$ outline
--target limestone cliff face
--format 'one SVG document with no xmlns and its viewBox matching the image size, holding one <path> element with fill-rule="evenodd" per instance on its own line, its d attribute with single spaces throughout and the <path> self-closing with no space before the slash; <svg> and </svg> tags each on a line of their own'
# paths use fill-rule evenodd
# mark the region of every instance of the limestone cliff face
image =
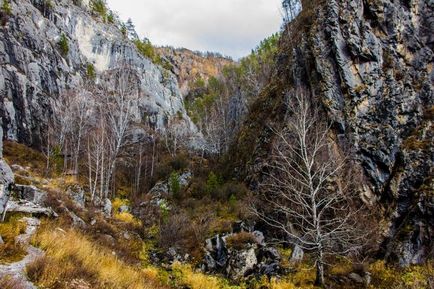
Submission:
<svg viewBox="0 0 434 289">
<path fill-rule="evenodd" d="M 235 63 L 231 59 L 216 55 L 211 54 L 207 55 L 203 55 L 184 48 L 177 49 L 169 47 L 163 47 L 158 49 L 159 53 L 173 66 L 173 72 L 177 77 L 183 95 L 187 95 L 189 91 L 190 86 L 199 78 L 207 80 L 211 77 L 215 77 L 222 73 L 224 66 Z"/>
<path fill-rule="evenodd" d="M 122 35 L 121 31 L 114 25 L 105 23 L 89 11 L 88 1 L 82 1 L 82 7 L 74 5 L 74 1 L 62 0 L 51 0 L 51 8 L 43 5 L 48 1 L 36 0 L 11 0 L 12 15 L 7 19 L 5 26 L 0 27 L 0 115 L 3 119 L 3 127 L 5 138 L 36 146 L 40 146 L 48 118 L 52 115 L 53 105 L 59 95 L 69 89 L 81 86 L 86 76 L 86 69 L 89 64 L 94 66 L 97 77 L 96 81 L 100 83 L 106 78 L 101 76 L 122 65 L 131 65 L 135 71 L 140 82 L 141 96 L 138 106 L 138 111 L 147 117 L 155 128 L 164 129 L 167 119 L 173 116 L 180 116 L 184 119 L 187 129 L 195 130 L 184 109 L 182 97 L 175 77 L 169 72 L 154 64 L 148 59 L 139 54 L 134 45 Z M 58 44 L 62 34 L 66 36 L 69 50 L 66 56 L 61 54 Z"/>
<path fill-rule="evenodd" d="M 10 167 L 3 158 L 3 134 L 1 129 L 0 131 L 0 222 L 3 221 L 4 216 L 7 203 L 9 199 L 11 190 L 11 186 L 14 181 L 14 176 Z M 0 121 L 1 124 L 1 118 Z M 1 240 L 1 235 L 0 238 Z"/>
<path fill-rule="evenodd" d="M 391 260 L 399 261 L 403 265 L 422 262 L 434 252 L 434 124 L 433 53 L 434 45 L 434 2 L 421 0 L 409 1 L 369 0 L 343 1 L 329 0 L 307 5 L 299 17 L 284 34 L 281 43 L 281 49 L 274 79 L 251 109 L 251 113 L 234 147 L 234 161 L 240 174 L 250 180 L 253 187 L 260 177 L 263 164 L 267 157 L 274 136 L 266 126 L 279 124 L 285 112 L 283 101 L 285 92 L 297 85 L 305 86 L 314 92 L 315 101 L 320 103 L 338 135 L 337 143 L 342 146 L 350 145 L 355 157 L 362 166 L 367 177 L 366 194 L 384 206 L 384 217 L 390 223 L 384 233 L 384 241 L 381 253 Z"/>
</svg>

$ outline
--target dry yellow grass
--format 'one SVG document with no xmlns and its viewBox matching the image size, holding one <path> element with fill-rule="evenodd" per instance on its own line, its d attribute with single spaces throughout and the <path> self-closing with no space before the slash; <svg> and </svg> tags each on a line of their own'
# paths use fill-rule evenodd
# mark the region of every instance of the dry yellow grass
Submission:
<svg viewBox="0 0 434 289">
<path fill-rule="evenodd" d="M 203 274 L 198 272 L 194 271 L 191 266 L 186 265 L 178 263 L 174 263 L 172 266 L 173 272 L 177 280 L 178 285 L 182 285 L 192 289 L 222 289 L 237 288 L 228 285 L 225 281 L 217 277 Z"/>
<path fill-rule="evenodd" d="M 6 263 L 10 263 L 15 262 L 21 260 L 25 256 L 26 252 L 24 248 L 19 244 L 15 243 L 15 238 L 19 235 L 25 232 L 26 228 L 26 222 L 21 221 L 22 215 L 16 214 L 17 215 L 8 216 L 4 223 L 0 223 L 0 235 L 5 243 L 0 246 L 0 264 Z"/>
<path fill-rule="evenodd" d="M 139 268 L 126 264 L 118 259 L 112 252 L 92 242 L 76 230 L 70 229 L 66 231 L 61 230 L 45 224 L 34 238 L 33 243 L 39 247 L 46 251 L 46 256 L 34 262 L 27 267 L 27 272 L 31 280 L 35 282 L 39 286 L 45 288 L 68 288 L 67 284 L 76 279 L 81 279 L 90 283 L 94 289 L 123 289 L 133 289 L 164 288 L 149 270 L 144 271 Z"/>
</svg>

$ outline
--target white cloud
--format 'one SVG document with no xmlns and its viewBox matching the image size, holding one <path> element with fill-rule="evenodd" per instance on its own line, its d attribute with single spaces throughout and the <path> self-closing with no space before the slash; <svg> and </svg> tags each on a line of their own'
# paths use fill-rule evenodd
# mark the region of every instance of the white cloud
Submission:
<svg viewBox="0 0 434 289">
<path fill-rule="evenodd" d="M 171 45 L 177 47 L 185 47 L 193 50 L 210 51 L 216 51 L 236 58 L 246 55 L 264 38 L 279 30 L 281 23 L 280 0 L 221 0 L 217 1 L 207 0 L 107 0 L 110 8 L 119 13 L 120 17 L 124 20 L 131 18 L 136 26 L 136 30 L 141 37 L 148 37 L 155 45 Z"/>
</svg>

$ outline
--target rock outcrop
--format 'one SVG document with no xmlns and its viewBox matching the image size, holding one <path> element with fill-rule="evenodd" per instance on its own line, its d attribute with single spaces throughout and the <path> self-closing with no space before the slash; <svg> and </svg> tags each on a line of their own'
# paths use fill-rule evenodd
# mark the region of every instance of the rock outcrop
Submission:
<svg viewBox="0 0 434 289">
<path fill-rule="evenodd" d="M 7 204 L 9 200 L 11 192 L 11 188 L 14 182 L 14 176 L 12 170 L 3 158 L 3 133 L 0 128 L 0 221 L 4 219 Z M 1 117 L 0 122 L 1 124 Z"/>
<path fill-rule="evenodd" d="M 223 72 L 223 68 L 227 65 L 235 63 L 230 59 L 217 54 L 196 52 L 183 48 L 176 49 L 169 47 L 163 47 L 158 49 L 159 53 L 172 65 L 171 70 L 177 77 L 182 94 L 185 96 L 189 93 L 191 86 L 199 79 L 206 81 L 211 77 L 217 77 Z"/>
<path fill-rule="evenodd" d="M 26 272 L 26 266 L 31 263 L 38 258 L 43 256 L 43 251 L 29 244 L 32 236 L 35 234 L 37 229 L 40 224 L 39 219 L 25 217 L 21 220 L 27 224 L 26 229 L 24 233 L 16 237 L 16 243 L 26 248 L 27 255 L 20 261 L 9 264 L 4 265 L 0 265 L 0 279 L 6 277 L 11 278 L 19 283 L 19 288 L 28 289 L 36 289 L 37 287 L 27 279 Z"/>
<path fill-rule="evenodd" d="M 168 120 L 174 116 L 182 118 L 186 129 L 194 132 L 195 128 L 185 111 L 181 94 L 175 76 L 168 71 L 154 64 L 148 59 L 140 54 L 133 43 L 126 38 L 116 24 L 105 23 L 100 16 L 95 16 L 87 5 L 88 1 L 79 1 L 83 7 L 74 5 L 75 1 L 63 0 L 46 1 L 36 0 L 12 0 L 10 4 L 12 13 L 6 20 L 4 26 L 0 26 L 0 115 L 3 119 L 3 128 L 7 139 L 38 147 L 43 143 L 48 121 L 53 115 L 54 107 L 59 95 L 72 88 L 78 88 L 89 81 L 89 66 L 96 76 L 95 82 L 101 84 L 111 79 L 106 75 L 123 65 L 127 65 L 134 69 L 140 91 L 140 95 L 135 114 L 139 120 L 157 129 L 164 130 Z M 66 41 L 67 49 L 60 47 L 59 43 L 62 38 Z"/>
<path fill-rule="evenodd" d="M 212 238 L 206 240 L 204 258 L 202 264 L 202 270 L 209 273 L 221 273 L 233 280 L 240 280 L 250 276 L 261 275 L 271 276 L 283 273 L 280 263 L 281 258 L 279 252 L 274 248 L 269 246 L 264 242 L 263 233 L 259 231 L 255 231 L 253 227 L 248 226 L 243 222 L 234 224 L 232 234 L 217 235 Z M 244 241 L 241 236 L 245 237 L 248 236 Z"/>
<path fill-rule="evenodd" d="M 304 87 L 313 92 L 313 102 L 319 103 L 336 133 L 336 142 L 340 147 L 350 151 L 363 169 L 366 179 L 364 186 L 366 200 L 383 205 L 385 219 L 388 223 L 381 252 L 386 257 L 403 265 L 422 263 L 434 250 L 434 189 L 433 178 L 434 156 L 434 89 L 433 54 L 434 46 L 434 3 L 430 1 L 374 1 L 368 0 L 346 1 L 306 1 L 302 12 L 283 34 L 277 66 L 273 79 L 254 105 L 234 147 L 232 156 L 239 176 L 246 178 L 254 189 L 260 181 L 264 164 L 268 158 L 274 134 L 268 128 L 281 124 L 286 111 L 284 100 L 288 92 L 298 86 Z"/>
</svg>

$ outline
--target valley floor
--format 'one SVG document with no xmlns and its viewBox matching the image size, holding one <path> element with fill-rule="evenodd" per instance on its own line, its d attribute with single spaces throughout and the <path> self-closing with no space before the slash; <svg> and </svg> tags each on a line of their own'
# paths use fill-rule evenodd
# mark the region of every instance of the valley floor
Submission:
<svg viewBox="0 0 434 289">
<path fill-rule="evenodd" d="M 161 252 L 157 239 L 158 230 L 154 227 L 145 227 L 144 222 L 128 212 L 119 213 L 119 208 L 125 204 L 119 199 L 113 199 L 113 216 L 106 216 L 100 207 L 89 205 L 83 207 L 66 192 L 77 182 L 74 178 L 58 175 L 46 179 L 41 172 L 41 163 L 27 158 L 38 154 L 22 146 L 14 148 L 15 144 L 6 144 L 5 155 L 15 172 L 17 185 L 30 185 L 47 194 L 45 204 L 56 212 L 57 217 L 49 217 L 39 214 L 8 213 L 4 223 L 0 224 L 0 235 L 5 243 L 0 246 L 0 289 L 31 289 L 35 288 L 78 289 L 129 288 L 133 289 L 150 288 L 190 288 L 194 289 L 225 288 L 271 288 L 275 289 L 314 288 L 315 272 L 308 259 L 298 264 L 288 264 L 289 252 L 281 251 L 282 259 L 281 267 L 288 267 L 287 274 L 278 278 L 257 277 L 237 282 L 218 276 L 206 274 L 197 269 L 199 261 L 162 263 L 156 264 L 152 257 L 155 252 Z M 355 266 L 345 260 L 341 260 L 328 270 L 328 288 L 433 288 L 434 267 L 432 263 L 426 265 L 400 269 L 387 266 L 383 261 L 373 261 L 365 266 L 364 271 L 369 272 L 369 280 L 358 275 Z"/>
</svg>

